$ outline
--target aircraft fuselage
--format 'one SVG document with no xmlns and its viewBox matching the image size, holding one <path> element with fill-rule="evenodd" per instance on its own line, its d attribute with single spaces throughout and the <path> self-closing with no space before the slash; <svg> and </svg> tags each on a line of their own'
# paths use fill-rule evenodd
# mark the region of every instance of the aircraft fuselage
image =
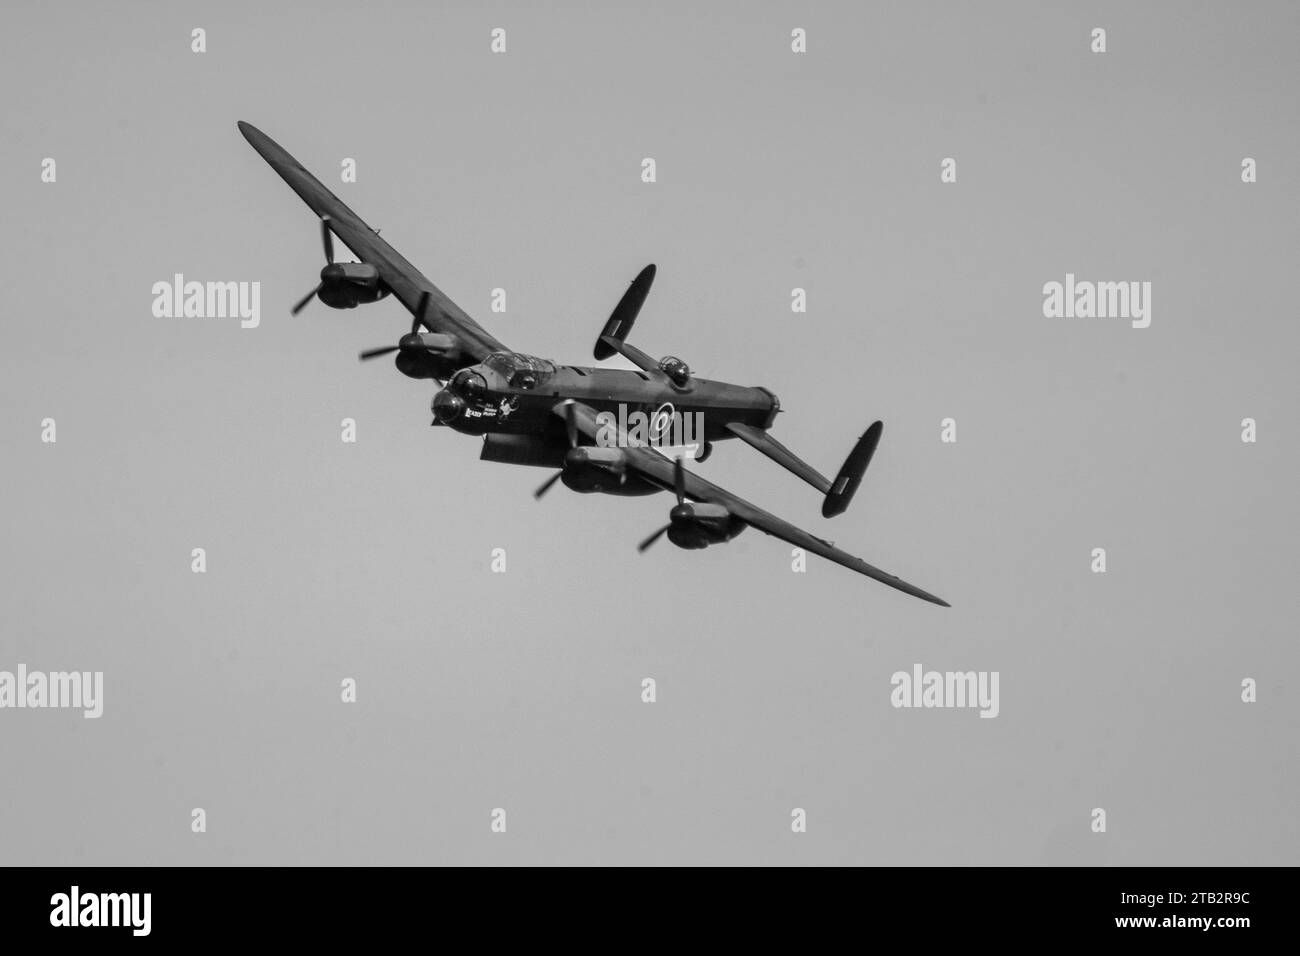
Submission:
<svg viewBox="0 0 1300 956">
<path fill-rule="evenodd" d="M 636 426 L 648 424 L 650 442 L 670 445 L 672 435 L 683 434 L 692 442 L 710 442 L 733 437 L 726 424 L 741 423 L 765 430 L 770 427 L 780 406 L 777 397 L 767 389 L 692 378 L 682 388 L 665 378 L 640 371 L 560 365 L 513 353 L 495 353 L 479 364 L 460 369 L 435 397 L 432 408 L 437 422 L 467 434 L 546 435 L 562 441 L 565 427 L 553 409 L 566 398 L 583 403 L 599 413 L 608 413 L 618 429 L 632 434 Z"/>
</svg>

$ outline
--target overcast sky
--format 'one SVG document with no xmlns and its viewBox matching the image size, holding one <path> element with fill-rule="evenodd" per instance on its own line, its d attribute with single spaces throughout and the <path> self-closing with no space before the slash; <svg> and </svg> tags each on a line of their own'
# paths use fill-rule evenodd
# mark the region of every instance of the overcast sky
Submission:
<svg viewBox="0 0 1300 956">
<path fill-rule="evenodd" d="M 62 5 L 9 3 L 0 48 L 5 347 L 0 352 L 5 491 L 0 669 L 104 671 L 104 713 L 0 710 L 0 862 L 53 864 L 369 863 L 1297 864 L 1296 408 L 1297 10 L 1293 4 L 487 3 Z M 428 426 L 433 387 L 355 353 L 395 341 L 410 323 L 399 303 L 287 314 L 323 265 L 314 217 L 237 133 L 240 118 L 273 136 L 499 339 L 522 351 L 581 364 L 625 284 L 649 261 L 660 270 L 631 340 L 653 355 L 678 354 L 704 376 L 773 388 L 785 409 L 772 434 L 828 474 L 876 417 L 885 436 L 851 510 L 828 523 L 813 490 L 737 441 L 718 446 L 703 475 L 953 603 L 938 609 L 815 558 L 793 574 L 789 547 L 754 531 L 703 553 L 634 544 L 664 521 L 671 499 L 530 494 L 546 471 L 479 462 L 477 440 Z M 890 675 L 924 668 L 1000 672 L 1000 714 L 892 708 Z M 151 286 L 173 277 L 261 283 L 261 324 L 153 316 Z M 1094 281 L 1151 281 L 1152 321 L 1044 318 L 1042 286 L 1070 274 Z M 1089 52 L 1092 28 L 1107 29 L 1107 53 Z M 492 28 L 507 30 L 507 53 L 489 52 Z M 508 313 L 489 311 L 493 288 L 507 289 Z M 794 287 L 807 289 L 808 313 L 790 312 Z M 42 419 L 57 420 L 57 444 L 40 442 Z M 939 182 L 944 157 L 957 160 L 957 183 Z M 1241 182 L 1242 158 L 1257 160 L 1258 183 Z M 807 30 L 807 54 L 790 52 L 793 28 Z M 358 442 L 340 441 L 341 419 L 357 420 Z M 356 159 L 358 182 L 339 182 L 344 157 Z M 507 833 L 489 832 L 495 807 L 508 811 Z M 357 703 L 340 702 L 342 679 L 357 680 Z M 490 571 L 492 548 L 506 549 L 507 573 Z M 807 810 L 807 833 L 790 832 L 794 807 Z M 190 52 L 193 28 L 206 29 L 207 53 Z M 642 158 L 655 158 L 658 182 L 641 182 Z M 195 547 L 207 549 L 207 573 L 190 572 Z M 207 811 L 207 833 L 191 833 L 192 809 Z M 1244 417 L 1259 423 L 1256 443 L 1240 441 Z M 1258 702 L 1240 701 L 1245 677 L 1258 681 Z M 42 158 L 56 159 L 57 182 L 41 182 Z"/>
</svg>

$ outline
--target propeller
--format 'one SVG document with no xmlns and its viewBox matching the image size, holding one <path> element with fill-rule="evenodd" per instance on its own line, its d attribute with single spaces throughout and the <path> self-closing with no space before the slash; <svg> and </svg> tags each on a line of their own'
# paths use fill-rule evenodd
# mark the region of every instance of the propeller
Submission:
<svg viewBox="0 0 1300 956">
<path fill-rule="evenodd" d="M 359 353 L 359 361 L 365 361 L 395 352 L 401 349 L 401 344 L 397 345 L 365 350 Z"/>
<path fill-rule="evenodd" d="M 638 546 L 638 552 L 643 553 L 670 529 L 671 525 L 664 525 L 658 529 L 651 535 L 641 542 Z"/>
<path fill-rule="evenodd" d="M 334 265 L 334 251 L 331 230 L 329 224 L 330 220 L 328 216 L 323 216 L 320 221 L 322 238 L 322 244 L 327 266 Z M 324 279 L 292 307 L 291 315 L 297 316 L 306 306 L 318 293 L 324 285 Z"/>
<path fill-rule="evenodd" d="M 579 440 L 576 416 L 575 403 L 571 400 L 564 402 L 564 415 L 568 442 L 571 450 L 577 449 Z M 534 493 L 534 498 L 540 500 L 564 474 L 565 470 L 561 469 L 540 486 Z"/>
<path fill-rule="evenodd" d="M 674 462 L 674 490 L 676 497 L 677 505 L 670 514 L 670 518 L 682 514 L 678 509 L 689 510 L 685 502 L 685 473 L 682 456 L 678 456 Z M 672 520 L 668 524 L 664 525 L 638 544 L 638 552 L 644 552 L 672 527 Z"/>
<path fill-rule="evenodd" d="M 334 252 L 331 229 L 329 225 L 330 221 L 330 216 L 323 216 L 321 220 L 322 244 L 325 257 L 327 264 L 333 264 L 334 260 Z"/>
<path fill-rule="evenodd" d="M 534 493 L 535 499 L 540 500 L 563 475 L 563 470 L 556 473 L 540 486 Z"/>
<path fill-rule="evenodd" d="M 430 298 L 430 293 L 426 291 L 422 293 L 417 309 L 413 315 L 413 319 L 410 332 L 402 337 L 396 345 L 375 348 L 359 352 L 359 361 L 365 361 L 378 357 L 396 352 L 405 348 L 415 349 L 424 347 L 424 343 L 419 334 L 422 325 L 427 326 L 426 316 Z"/>
</svg>

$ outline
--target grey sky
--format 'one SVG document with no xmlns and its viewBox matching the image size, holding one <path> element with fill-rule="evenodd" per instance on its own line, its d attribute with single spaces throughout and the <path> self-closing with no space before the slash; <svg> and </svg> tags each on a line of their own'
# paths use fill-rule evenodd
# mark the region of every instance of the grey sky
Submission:
<svg viewBox="0 0 1300 956">
<path fill-rule="evenodd" d="M 104 713 L 0 711 L 0 863 L 478 863 L 1297 864 L 1296 450 L 1297 10 L 1293 4 L 577 4 L 54 5 L 10 3 L 0 49 L 6 309 L 0 380 L 6 494 L 0 668 L 104 670 Z M 634 545 L 663 521 L 670 500 L 530 493 L 547 473 L 479 462 L 477 441 L 428 427 L 432 388 L 355 354 L 397 338 L 410 321 L 398 303 L 287 315 L 322 265 L 313 216 L 236 132 L 242 118 L 273 136 L 495 335 L 519 350 L 579 363 L 627 282 L 650 260 L 660 272 L 632 339 L 651 354 L 680 354 L 702 375 L 773 388 L 786 408 L 773 434 L 826 472 L 872 419 L 885 420 L 884 438 L 852 510 L 827 523 L 811 490 L 740 443 L 726 443 L 701 470 L 710 478 L 953 603 L 937 609 L 816 559 L 794 575 L 787 546 L 755 532 L 701 553 Z M 918 662 L 937 670 L 999 670 L 1002 712 L 892 709 L 889 676 Z M 1152 325 L 1042 317 L 1042 285 L 1065 277 L 1153 282 Z M 150 287 L 179 271 L 189 279 L 261 281 L 262 321 L 154 318 Z M 509 53 L 489 54 L 489 30 L 507 29 Z M 1092 27 L 1107 28 L 1109 53 L 1088 52 Z M 508 809 L 508 833 L 489 833 L 491 808 Z M 808 54 L 790 53 L 791 28 L 808 29 Z M 339 442 L 341 418 L 358 420 L 358 444 Z M 358 680 L 358 703 L 339 703 L 341 678 Z M 339 183 L 341 158 L 357 159 L 358 183 Z M 1091 808 L 1107 808 L 1108 833 L 1089 832 Z M 939 162 L 957 159 L 958 183 L 939 184 Z M 190 573 L 191 548 L 207 548 L 208 573 Z M 641 678 L 658 680 L 658 703 L 640 703 Z M 790 833 L 791 808 L 808 810 L 808 833 Z M 808 289 L 808 314 L 789 311 L 794 286 Z M 190 808 L 207 810 L 208 833 L 190 833 Z M 1107 574 L 1089 572 L 1092 548 L 1107 548 Z M 1241 678 L 1258 680 L 1259 702 L 1240 702 Z M 208 53 L 190 53 L 191 28 L 206 28 Z M 1242 157 L 1258 160 L 1259 182 L 1240 182 Z M 942 418 L 957 419 L 957 444 L 938 441 Z M 58 444 L 39 442 L 44 417 L 58 420 Z M 489 572 L 492 548 L 507 549 L 508 573 Z M 1245 416 L 1259 421 L 1258 443 L 1239 441 Z M 657 159 L 658 183 L 639 181 L 644 156 Z M 509 294 L 506 316 L 488 310 L 496 286 Z M 39 181 L 45 156 L 57 159 L 57 184 Z"/>
</svg>

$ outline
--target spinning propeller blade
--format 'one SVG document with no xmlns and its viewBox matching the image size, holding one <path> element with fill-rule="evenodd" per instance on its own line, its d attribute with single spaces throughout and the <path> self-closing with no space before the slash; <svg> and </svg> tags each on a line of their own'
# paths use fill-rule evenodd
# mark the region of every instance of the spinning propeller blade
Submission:
<svg viewBox="0 0 1300 956">
<path fill-rule="evenodd" d="M 295 316 L 299 314 L 317 294 L 323 286 L 323 282 L 316 286 L 291 308 L 291 315 Z"/>
<path fill-rule="evenodd" d="M 430 292 L 424 291 L 421 296 L 417 308 L 413 314 L 413 319 L 411 329 L 412 334 L 418 332 L 422 324 L 432 331 L 432 327 L 427 320 L 427 315 L 430 298 Z"/>
<path fill-rule="evenodd" d="M 678 506 L 685 504 L 685 472 L 682 456 L 677 456 L 674 461 L 674 491 Z M 672 527 L 671 523 L 662 527 L 638 544 L 638 552 L 644 552 Z"/>
<path fill-rule="evenodd" d="M 410 335 L 417 335 L 420 331 L 422 324 L 427 325 L 425 320 L 429 299 L 429 294 L 426 290 L 422 295 L 418 306 L 413 316 Z M 400 341 L 398 345 L 381 347 L 363 351 L 359 353 L 359 360 L 364 361 L 402 350 L 403 346 Z M 299 306 L 305 305 L 310 295 Z"/>
<path fill-rule="evenodd" d="M 534 498 L 540 500 L 563 475 L 563 471 L 558 471 L 539 487 L 534 493 Z"/>
<path fill-rule="evenodd" d="M 567 438 L 571 449 L 576 449 L 579 444 L 579 438 L 575 404 L 571 399 L 564 403 L 564 413 Z M 540 500 L 543 496 L 564 474 L 563 468 L 540 486 L 534 493 L 534 498 Z"/>
<path fill-rule="evenodd" d="M 637 551 L 643 553 L 661 537 L 665 533 L 669 530 L 670 525 L 665 525 L 658 529 L 651 535 L 638 544 Z"/>
<path fill-rule="evenodd" d="M 322 243 L 327 266 L 334 264 L 334 253 L 331 230 L 329 224 L 329 216 L 324 216 L 320 219 Z M 324 285 L 323 280 L 291 308 L 291 315 L 295 316 L 299 314 L 313 298 L 317 295 Z"/>
<path fill-rule="evenodd" d="M 565 402 L 564 408 L 567 438 L 571 449 L 578 447 L 579 442 L 575 403 L 571 400 Z"/>
<path fill-rule="evenodd" d="M 323 216 L 320 221 L 323 249 L 327 265 L 334 263 L 334 253 L 332 237 L 332 231 L 329 225 L 330 220 L 328 216 Z"/>
</svg>

